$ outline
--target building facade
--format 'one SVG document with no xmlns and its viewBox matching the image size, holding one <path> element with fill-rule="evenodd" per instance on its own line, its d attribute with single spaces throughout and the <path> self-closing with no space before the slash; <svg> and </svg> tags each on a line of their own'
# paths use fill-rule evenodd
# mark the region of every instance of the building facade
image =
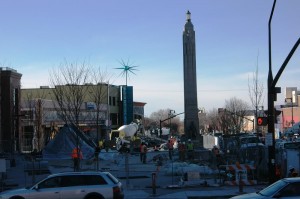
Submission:
<svg viewBox="0 0 300 199">
<path fill-rule="evenodd" d="M 281 105 L 281 119 L 277 120 L 281 123 L 281 127 L 280 131 L 284 133 L 287 129 L 292 127 L 300 121 L 300 108 L 299 104 L 300 98 L 300 93 L 297 89 L 297 87 L 287 87 L 286 89 L 284 103 L 285 104 Z"/>
<path fill-rule="evenodd" d="M 65 121 L 56 99 L 55 89 L 63 89 L 61 87 L 67 87 L 67 85 L 56 87 L 55 88 L 43 87 L 32 89 L 21 89 L 21 105 L 21 113 L 25 116 L 22 121 L 21 135 L 20 142 L 22 152 L 27 152 L 36 149 L 39 151 L 50 141 L 64 124 L 71 121 Z M 85 87 L 85 93 L 82 105 L 80 107 L 78 118 L 78 126 L 92 138 L 96 140 L 103 139 L 107 139 L 110 131 L 123 125 L 122 102 L 121 94 L 122 86 L 103 84 L 99 84 L 97 85 L 82 85 L 79 87 Z M 130 118 L 144 118 L 143 111 L 139 110 L 144 108 L 145 103 L 138 103 L 138 106 L 132 105 L 135 109 L 131 112 L 135 114 Z M 139 112 L 135 113 L 136 108 Z"/>
<path fill-rule="evenodd" d="M 1 98 L 0 111 L 0 152 L 12 152 L 18 149 L 19 131 L 20 125 L 19 127 L 21 117 L 20 112 L 20 108 L 19 104 L 20 100 L 20 81 L 22 75 L 15 70 L 10 68 L 4 67 L 6 68 L 0 68 L 0 100 Z"/>
</svg>

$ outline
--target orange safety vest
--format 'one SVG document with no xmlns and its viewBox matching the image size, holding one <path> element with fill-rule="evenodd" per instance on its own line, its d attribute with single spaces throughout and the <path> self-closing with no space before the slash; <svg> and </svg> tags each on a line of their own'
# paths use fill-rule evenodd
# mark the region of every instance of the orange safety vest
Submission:
<svg viewBox="0 0 300 199">
<path fill-rule="evenodd" d="M 82 159 L 82 152 L 79 148 L 79 151 L 77 147 L 75 147 L 72 151 L 72 156 L 71 154 L 72 158 L 78 158 Z M 79 158 L 78 156 L 79 154 Z"/>
</svg>

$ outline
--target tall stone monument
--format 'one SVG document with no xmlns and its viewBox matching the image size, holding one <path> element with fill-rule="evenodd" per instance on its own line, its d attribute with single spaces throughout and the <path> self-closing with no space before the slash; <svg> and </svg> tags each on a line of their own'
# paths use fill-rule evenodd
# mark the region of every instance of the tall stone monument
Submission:
<svg viewBox="0 0 300 199">
<path fill-rule="evenodd" d="M 196 66 L 196 57 L 195 38 L 195 34 L 194 27 L 191 21 L 191 13 L 188 11 L 186 14 L 187 19 L 184 27 L 183 36 L 183 61 L 184 83 L 184 109 L 185 113 L 184 124 L 184 128 L 186 137 L 190 139 L 196 139 L 199 135 L 199 120 L 198 113 L 197 90 Z"/>
</svg>

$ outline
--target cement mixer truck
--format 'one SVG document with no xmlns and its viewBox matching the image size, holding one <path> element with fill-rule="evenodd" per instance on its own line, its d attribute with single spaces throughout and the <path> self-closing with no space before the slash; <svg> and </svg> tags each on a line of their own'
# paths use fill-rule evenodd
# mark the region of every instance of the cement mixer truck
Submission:
<svg viewBox="0 0 300 199">
<path fill-rule="evenodd" d="M 115 148 L 120 152 L 125 152 L 139 151 L 139 146 L 141 142 L 141 140 L 137 135 L 139 129 L 139 125 L 136 123 L 133 122 L 127 125 L 124 125 L 120 127 L 116 130 L 112 130 L 110 136 L 111 141 L 115 144 Z"/>
</svg>

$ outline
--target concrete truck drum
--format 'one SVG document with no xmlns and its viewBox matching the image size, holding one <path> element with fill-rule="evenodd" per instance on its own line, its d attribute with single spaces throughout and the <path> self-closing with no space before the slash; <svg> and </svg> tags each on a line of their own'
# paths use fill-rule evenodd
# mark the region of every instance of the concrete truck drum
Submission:
<svg viewBox="0 0 300 199">
<path fill-rule="evenodd" d="M 118 136 L 114 137 L 116 138 L 116 149 L 120 152 L 132 152 L 134 149 L 139 147 L 140 142 L 140 138 L 137 137 L 137 133 L 139 129 L 139 125 L 136 123 L 132 123 L 128 125 L 124 125 L 120 127 L 119 128 L 117 131 L 118 133 L 119 131 Z"/>
</svg>

